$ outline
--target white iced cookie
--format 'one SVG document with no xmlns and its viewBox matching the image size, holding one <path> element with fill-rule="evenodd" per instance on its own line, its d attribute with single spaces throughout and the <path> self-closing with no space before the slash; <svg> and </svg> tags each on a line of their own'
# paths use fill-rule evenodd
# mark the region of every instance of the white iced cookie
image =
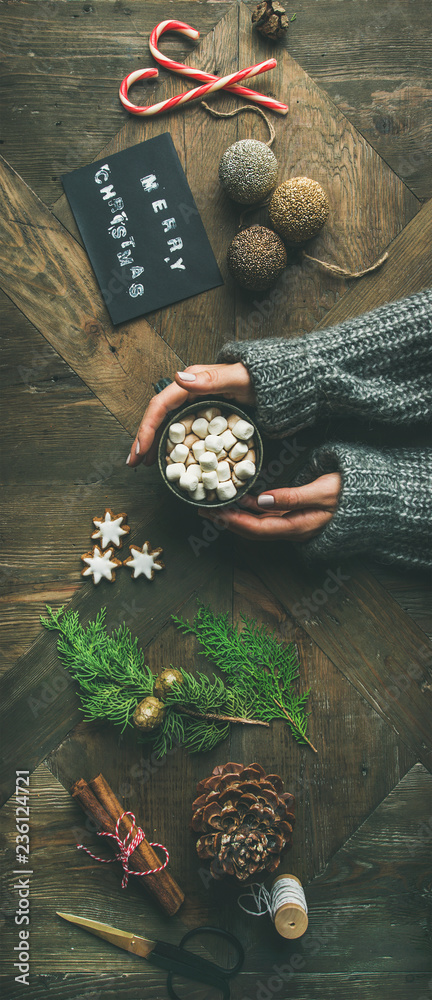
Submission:
<svg viewBox="0 0 432 1000">
<path fill-rule="evenodd" d="M 254 430 L 253 425 L 243 419 L 239 419 L 234 425 L 232 432 L 236 438 L 243 441 L 247 441 L 253 436 Z"/>
<path fill-rule="evenodd" d="M 158 560 L 163 551 L 161 547 L 151 551 L 150 544 L 147 540 L 143 545 L 141 549 L 136 546 L 130 545 L 129 547 L 131 555 L 124 561 L 123 565 L 128 565 L 133 569 L 132 578 L 134 579 L 144 574 L 149 580 L 153 580 L 155 570 L 160 570 L 164 568 L 164 563 Z"/>
<path fill-rule="evenodd" d="M 181 476 L 185 474 L 186 468 L 184 463 L 173 463 L 167 466 L 166 471 L 166 476 L 169 481 L 179 480 Z"/>
<path fill-rule="evenodd" d="M 182 442 L 184 440 L 186 433 L 185 427 L 183 423 L 178 422 L 171 425 L 169 429 L 169 437 L 171 441 L 175 444 Z"/>
<path fill-rule="evenodd" d="M 190 473 L 188 468 L 185 473 L 180 477 L 178 484 L 180 488 L 190 492 L 196 491 L 199 481 L 197 476 Z"/>
<path fill-rule="evenodd" d="M 184 444 L 180 443 L 175 446 L 175 447 L 171 453 L 170 458 L 174 463 L 179 462 L 184 462 L 188 456 L 189 450 Z"/>
<path fill-rule="evenodd" d="M 214 435 L 219 435 L 227 429 L 227 420 L 221 415 L 213 418 L 209 423 L 208 430 L 209 434 Z"/>
<path fill-rule="evenodd" d="M 206 451 L 204 440 L 198 439 L 192 446 L 191 450 L 192 450 L 195 460 L 199 461 L 200 456 Z"/>
<path fill-rule="evenodd" d="M 212 451 L 205 451 L 199 458 L 199 463 L 204 473 L 211 471 L 216 470 L 218 462 L 216 454 Z"/>
<path fill-rule="evenodd" d="M 208 435 L 208 420 L 202 417 L 195 419 L 192 425 L 192 431 L 198 438 L 203 439 Z"/>
<path fill-rule="evenodd" d="M 210 434 L 206 436 L 205 441 L 206 450 L 214 452 L 216 454 L 220 453 L 223 449 L 223 445 L 222 438 L 217 435 L 210 435 Z"/>
<path fill-rule="evenodd" d="M 82 561 L 86 564 L 86 568 L 82 570 L 82 577 L 93 576 L 94 583 L 98 584 L 103 577 L 112 583 L 115 579 L 115 571 L 116 567 L 121 566 L 122 562 L 113 555 L 114 549 L 109 547 L 104 553 L 96 544 L 93 549 L 81 556 Z"/>
<path fill-rule="evenodd" d="M 237 461 L 242 458 L 246 455 L 248 451 L 248 447 L 246 443 L 242 441 L 238 441 L 231 449 L 229 454 L 231 460 Z"/>
<path fill-rule="evenodd" d="M 219 483 L 216 489 L 217 496 L 220 501 L 226 501 L 232 499 L 236 496 L 237 490 L 234 484 L 230 478 L 228 481 Z"/>
<path fill-rule="evenodd" d="M 248 460 L 244 460 L 234 465 L 234 471 L 236 476 L 239 480 L 244 481 L 248 479 L 255 474 L 256 468 L 255 464 Z"/>
<path fill-rule="evenodd" d="M 224 432 L 220 435 L 223 443 L 223 447 L 228 453 L 234 444 L 235 446 L 237 440 L 228 427 Z"/>
<path fill-rule="evenodd" d="M 217 468 L 217 473 L 219 481 L 220 482 L 226 481 L 230 479 L 231 470 L 229 464 L 225 461 L 219 461 Z"/>
<path fill-rule="evenodd" d="M 127 517 L 127 513 L 122 513 L 116 516 L 109 508 L 106 508 L 104 514 L 101 518 L 94 517 L 93 522 L 97 530 L 91 534 L 91 538 L 95 540 L 100 538 L 103 550 L 110 544 L 112 544 L 119 548 L 122 544 L 122 537 L 131 531 L 129 526 L 122 527 L 122 523 Z"/>
<path fill-rule="evenodd" d="M 216 470 L 212 470 L 207 472 L 203 471 L 202 478 L 202 482 L 206 490 L 215 490 L 219 485 L 218 475 Z"/>
</svg>

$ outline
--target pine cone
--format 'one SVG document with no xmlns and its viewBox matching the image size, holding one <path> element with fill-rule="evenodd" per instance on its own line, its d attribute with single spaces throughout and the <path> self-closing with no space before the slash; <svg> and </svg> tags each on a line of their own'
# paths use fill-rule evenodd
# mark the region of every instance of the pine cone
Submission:
<svg viewBox="0 0 432 1000">
<path fill-rule="evenodd" d="M 285 10 L 281 4 L 277 2 L 263 2 L 258 4 L 252 13 L 252 22 L 262 36 L 273 41 L 283 37 L 289 25 L 289 20 Z"/>
<path fill-rule="evenodd" d="M 235 763 L 228 763 L 214 769 L 211 776 L 199 782 L 197 789 L 199 796 L 193 803 L 192 829 L 201 834 L 196 845 L 198 856 L 203 859 L 211 859 L 210 872 L 215 879 L 220 879 L 227 875 L 233 875 L 242 881 L 262 871 L 273 872 L 279 865 L 282 852 L 292 845 L 292 834 L 295 818 L 293 814 L 294 796 L 284 792 L 282 779 L 277 775 L 266 775 L 264 768 L 256 763 L 245 766 Z"/>
</svg>

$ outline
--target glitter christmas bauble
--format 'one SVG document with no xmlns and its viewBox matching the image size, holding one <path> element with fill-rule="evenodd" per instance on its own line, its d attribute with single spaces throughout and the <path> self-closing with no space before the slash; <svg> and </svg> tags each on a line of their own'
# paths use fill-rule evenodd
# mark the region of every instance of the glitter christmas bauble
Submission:
<svg viewBox="0 0 432 1000">
<path fill-rule="evenodd" d="M 269 214 L 270 220 L 276 231 L 290 244 L 300 244 L 314 237 L 322 227 L 327 219 L 329 212 L 328 200 L 325 192 L 319 183 L 307 177 L 296 177 L 282 183 L 274 192 L 269 205 Z"/>
<path fill-rule="evenodd" d="M 261 200 L 271 191 L 277 181 L 278 164 L 275 156 L 271 149 L 264 143 L 254 139 L 244 139 L 233 144 L 226 150 L 221 159 L 219 167 L 219 181 L 226 192 L 233 200 L 242 204 L 252 204 Z"/>
<path fill-rule="evenodd" d="M 265 290 L 273 285 L 287 264 L 287 256 L 284 244 L 278 235 L 271 230 L 259 225 L 254 225 L 238 234 L 231 243 L 227 255 L 227 262 L 230 273 L 243 287 L 253 290 Z"/>
</svg>

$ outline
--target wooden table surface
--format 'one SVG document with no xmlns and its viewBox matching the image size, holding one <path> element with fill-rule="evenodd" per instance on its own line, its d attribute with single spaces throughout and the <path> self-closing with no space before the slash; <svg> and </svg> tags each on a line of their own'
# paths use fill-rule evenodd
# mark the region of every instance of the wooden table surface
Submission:
<svg viewBox="0 0 432 1000">
<path fill-rule="evenodd" d="M 306 569 L 288 546 L 265 550 L 219 534 L 194 556 L 189 537 L 202 534 L 202 524 L 169 501 L 155 469 L 132 472 L 124 466 L 131 438 L 157 378 L 181 365 L 213 359 L 225 339 L 306 333 L 432 284 L 430 5 L 427 0 L 299 0 L 287 37 L 275 47 L 250 31 L 250 5 L 207 0 L 171 3 L 112 0 L 7 0 L 2 5 L 2 119 L 0 292 L 2 307 L 2 531 L 1 600 L 2 842 L 3 997 L 39 1000 L 49 991 L 61 1000 L 165 999 L 165 977 L 141 961 L 59 922 L 55 909 L 85 913 L 146 935 L 177 942 L 184 929 L 209 921 L 236 932 L 246 946 L 245 970 L 232 985 L 233 1000 L 342 998 L 431 1000 L 427 857 L 431 839 L 430 592 L 426 576 L 358 560 L 344 564 L 340 587 L 311 613 L 310 602 L 330 568 Z M 82 724 L 74 687 L 58 663 L 53 636 L 41 630 L 39 618 L 46 605 L 73 607 L 87 620 L 106 604 L 109 624 L 124 618 L 145 649 L 146 661 L 154 671 L 171 663 L 208 669 L 191 638 L 179 636 L 170 614 L 193 615 L 197 596 L 239 622 L 241 614 L 255 617 L 298 645 L 303 686 L 311 686 L 310 734 L 318 755 L 294 742 L 282 722 L 252 736 L 233 727 L 230 739 L 209 754 L 191 757 L 179 751 L 166 761 L 152 763 L 131 737 L 105 726 Z M 238 212 L 218 188 L 217 165 L 224 149 L 242 135 L 266 139 L 264 123 L 251 114 L 216 123 L 199 106 L 145 122 L 129 118 L 116 97 L 119 82 L 130 69 L 151 64 L 147 40 L 153 26 L 170 15 L 200 30 L 199 47 L 171 34 L 160 45 L 168 55 L 220 74 L 276 54 L 279 67 L 256 87 L 291 103 L 287 119 L 274 118 L 280 176 L 310 173 L 325 185 L 333 205 L 329 224 L 313 245 L 313 254 L 354 269 L 370 264 L 388 247 L 389 259 L 381 270 L 356 283 L 329 276 L 312 264 L 295 258 L 281 281 L 278 303 L 238 291 L 226 272 L 225 251 L 237 228 Z M 168 129 L 171 133 L 225 280 L 222 287 L 119 327 L 112 328 L 62 189 L 59 175 Z M 277 936 L 269 920 L 247 918 L 236 905 L 238 889 L 228 882 L 210 884 L 197 859 L 188 825 L 196 783 L 218 763 L 255 760 L 280 774 L 297 799 L 294 846 L 281 867 L 302 879 L 311 917 L 307 937 L 290 943 Z M 122 892 L 116 865 L 107 869 L 76 853 L 77 841 L 96 842 L 68 791 L 73 781 L 102 771 L 127 808 L 134 811 L 149 835 L 170 847 L 172 871 L 187 896 L 177 918 L 166 918 L 135 883 Z M 114 588 L 82 582 L 80 556 L 87 548 L 91 519 L 106 507 L 127 511 L 133 539 L 163 546 L 167 569 L 147 589 L 119 576 Z M 16 983 L 15 770 L 31 771 L 31 985 Z M 144 85 L 150 103 L 183 90 L 182 80 L 161 71 L 159 79 Z M 300 449 L 331 433 L 359 433 L 336 425 L 298 436 Z M 265 467 L 277 456 L 280 443 L 265 442 Z M 223 94 L 214 106 L 231 110 L 236 99 Z M 209 993 L 196 987 L 187 994 L 199 1000 Z M 291 970 L 284 984 L 277 973 L 281 965 Z"/>
</svg>

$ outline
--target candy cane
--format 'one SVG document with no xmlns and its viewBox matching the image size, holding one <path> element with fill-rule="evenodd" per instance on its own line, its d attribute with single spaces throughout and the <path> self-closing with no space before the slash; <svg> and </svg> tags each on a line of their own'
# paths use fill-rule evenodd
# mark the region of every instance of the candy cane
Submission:
<svg viewBox="0 0 432 1000">
<path fill-rule="evenodd" d="M 119 92 L 120 99 L 124 107 L 133 114 L 148 116 L 155 115 L 195 99 L 209 93 L 222 89 L 227 85 L 245 79 L 246 77 L 258 75 L 274 67 L 276 63 L 275 59 L 271 59 L 220 78 L 213 78 L 214 82 L 210 82 L 192 90 L 168 99 L 151 106 L 138 106 L 131 103 L 128 98 L 128 90 L 132 83 L 140 79 L 157 76 L 159 71 L 152 69 L 135 70 L 122 81 Z"/>
<path fill-rule="evenodd" d="M 157 47 L 160 36 L 168 30 L 178 32 L 196 41 L 201 33 L 185 23 L 177 20 L 165 20 L 157 25 L 151 33 L 149 41 L 149 48 L 155 60 L 169 70 L 197 80 L 203 83 L 217 81 L 217 77 L 168 58 Z M 288 106 L 268 96 L 252 90 L 232 83 L 224 88 L 229 91 L 256 103 L 261 104 L 278 113 L 285 114 L 289 111 Z"/>
</svg>

